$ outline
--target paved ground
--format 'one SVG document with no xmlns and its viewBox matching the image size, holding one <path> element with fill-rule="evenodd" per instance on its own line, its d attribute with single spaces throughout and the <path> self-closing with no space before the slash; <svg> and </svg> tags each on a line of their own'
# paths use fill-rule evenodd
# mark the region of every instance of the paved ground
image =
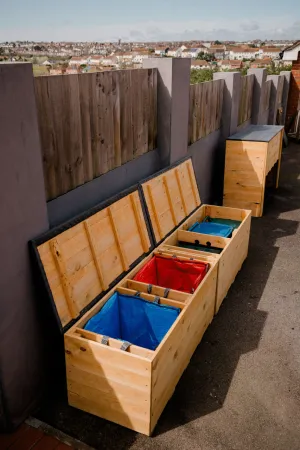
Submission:
<svg viewBox="0 0 300 450">
<path fill-rule="evenodd" d="M 42 431 L 29 426 L 26 424 L 22 424 L 14 433 L 8 434 L 0 434 L 0 449 L 3 450 L 64 450 L 69 450 L 73 448 L 61 442 L 52 436 L 47 435 Z"/>
<path fill-rule="evenodd" d="M 300 145 L 291 145 L 284 153 L 280 188 L 269 201 L 263 218 L 253 220 L 249 257 L 245 263 L 219 313 L 209 328 L 180 381 L 173 397 L 165 410 L 151 439 L 69 407 L 63 403 L 53 406 L 49 405 L 39 413 L 39 417 L 56 427 L 98 449 L 121 450 L 144 450 L 151 449 L 174 450 L 233 450 L 300 450 L 300 321 Z"/>
</svg>

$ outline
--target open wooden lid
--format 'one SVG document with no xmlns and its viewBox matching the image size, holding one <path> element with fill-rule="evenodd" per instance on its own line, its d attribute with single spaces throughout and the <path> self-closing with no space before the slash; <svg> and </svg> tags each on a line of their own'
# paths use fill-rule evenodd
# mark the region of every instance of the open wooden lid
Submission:
<svg viewBox="0 0 300 450">
<path fill-rule="evenodd" d="M 42 237 L 32 242 L 35 248 L 48 290 L 56 309 L 62 327 L 66 327 L 86 311 L 91 303 L 118 281 L 124 273 L 130 269 L 152 248 L 144 212 L 138 190 L 136 189 L 130 193 L 112 203 L 107 202 L 90 211 L 90 215 L 81 216 L 57 230 L 53 230 Z"/>
<path fill-rule="evenodd" d="M 142 188 L 150 221 L 155 239 L 156 243 L 160 242 L 194 211 L 201 203 L 199 192 L 191 158 L 190 158 L 169 169 L 160 172 L 150 179 L 148 179 L 141 183 Z"/>
</svg>

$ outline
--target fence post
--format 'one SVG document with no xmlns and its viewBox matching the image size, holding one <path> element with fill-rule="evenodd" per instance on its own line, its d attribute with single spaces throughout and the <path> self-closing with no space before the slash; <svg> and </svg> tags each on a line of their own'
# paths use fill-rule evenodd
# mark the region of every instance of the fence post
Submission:
<svg viewBox="0 0 300 450">
<path fill-rule="evenodd" d="M 282 121 L 281 125 L 283 125 L 285 124 L 287 109 L 288 98 L 290 85 L 291 73 L 290 71 L 283 71 L 279 73 L 284 77 L 283 91 L 282 96 L 282 106 L 283 110 L 282 115 Z"/>
<path fill-rule="evenodd" d="M 238 121 L 239 111 L 241 92 L 241 76 L 240 72 L 218 72 L 213 74 L 214 80 L 223 79 L 225 82 L 223 94 L 222 122 L 222 135 L 225 139 L 236 132 L 238 127 Z"/>
<path fill-rule="evenodd" d="M 263 105 L 263 95 L 265 87 L 265 83 L 267 78 L 267 69 L 249 69 L 247 73 L 249 74 L 254 74 L 255 78 L 254 77 L 253 97 L 251 118 L 252 116 L 252 124 L 256 124 L 258 125 L 263 123 L 262 113 L 263 113 L 262 109 Z"/>
<path fill-rule="evenodd" d="M 158 72 L 157 89 L 157 140 L 159 153 L 163 167 L 166 167 L 183 157 L 187 154 L 188 139 L 189 101 L 190 73 L 190 68 L 191 60 L 188 58 L 152 58 L 143 60 L 143 68 L 157 68 Z"/>
<path fill-rule="evenodd" d="M 32 68 L 32 64 L 0 64 L 0 128 L 1 140 L 0 163 L 0 189 L 3 194 L 0 197 L 1 224 L 0 237 L 0 253 L 2 257 L 0 275 L 0 306 L 1 310 L 0 323 L 0 387 L 2 404 L 0 408 L 0 431 L 11 429 L 21 423 L 36 406 L 42 394 L 45 354 L 42 337 L 42 326 L 37 306 L 43 303 L 35 294 L 27 242 L 48 229 L 48 222 L 41 152 L 37 119 Z"/>
</svg>

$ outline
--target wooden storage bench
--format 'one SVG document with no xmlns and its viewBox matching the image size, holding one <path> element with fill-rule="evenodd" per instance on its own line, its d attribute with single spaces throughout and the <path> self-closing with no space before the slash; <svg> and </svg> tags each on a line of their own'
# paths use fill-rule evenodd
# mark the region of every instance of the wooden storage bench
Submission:
<svg viewBox="0 0 300 450">
<path fill-rule="evenodd" d="M 259 125 L 252 125 L 228 138 L 226 144 L 226 151 L 223 206 L 251 209 L 253 217 L 261 217 L 263 213 L 266 178 L 272 169 L 274 173 L 274 187 L 278 187 L 280 171 L 283 131 L 283 126 Z"/>
<path fill-rule="evenodd" d="M 154 238 L 159 245 L 158 250 L 170 254 L 175 253 L 187 257 L 201 256 L 203 260 L 216 262 L 218 266 L 218 277 L 215 306 L 215 314 L 220 306 L 244 261 L 248 252 L 251 221 L 251 211 L 247 210 L 208 205 L 201 206 L 201 202 L 191 159 L 188 159 L 168 170 L 164 171 L 141 183 L 142 189 L 146 204 Z M 242 222 L 233 232 L 231 238 L 226 238 L 187 231 L 196 221 L 202 222 L 206 216 Z M 204 251 L 179 247 L 180 242 L 195 244 L 195 240 L 206 247 Z M 223 249 L 220 254 L 212 253 L 210 247 Z"/>
<path fill-rule="evenodd" d="M 75 407 L 147 435 L 151 434 L 165 406 L 172 394 L 195 349 L 199 343 L 214 314 L 217 283 L 217 262 L 207 254 L 203 259 L 201 254 L 193 256 L 193 262 L 208 262 L 207 273 L 193 293 L 170 289 L 134 280 L 142 268 L 155 256 L 191 263 L 190 258 L 174 251 L 171 256 L 168 251 L 153 250 L 151 237 L 138 191 L 134 190 L 122 198 L 95 209 L 87 216 L 76 219 L 63 227 L 41 237 L 33 243 L 49 298 L 53 304 L 59 325 L 64 332 L 66 374 L 69 404 Z M 154 350 L 135 345 L 124 346 L 121 340 L 86 330 L 88 321 L 97 314 L 115 293 L 130 297 L 132 302 L 142 299 L 179 309 L 180 314 Z"/>
</svg>

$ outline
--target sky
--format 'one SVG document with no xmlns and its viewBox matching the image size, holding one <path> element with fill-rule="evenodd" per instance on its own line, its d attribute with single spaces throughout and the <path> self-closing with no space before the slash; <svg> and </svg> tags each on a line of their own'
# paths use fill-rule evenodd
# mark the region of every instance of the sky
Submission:
<svg viewBox="0 0 300 450">
<path fill-rule="evenodd" d="M 300 0 L 163 0 L 46 0 L 0 0 L 0 42 L 18 40 L 53 41 L 115 41 L 120 38 L 125 41 L 191 40 L 216 40 L 289 39 L 293 40 L 300 39 Z"/>
</svg>

